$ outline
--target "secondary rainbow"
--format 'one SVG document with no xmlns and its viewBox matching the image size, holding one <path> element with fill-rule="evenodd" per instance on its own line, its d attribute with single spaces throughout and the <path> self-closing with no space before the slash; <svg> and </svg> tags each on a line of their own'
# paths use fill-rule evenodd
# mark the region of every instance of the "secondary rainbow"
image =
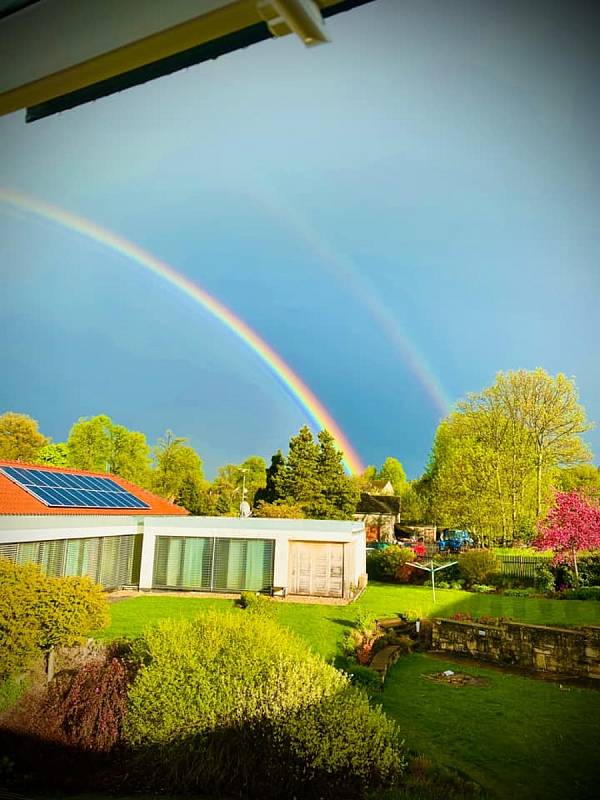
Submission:
<svg viewBox="0 0 600 800">
<path fill-rule="evenodd" d="M 35 197 L 0 186 L 0 200 L 9 205 L 52 221 L 79 234 L 94 240 L 132 260 L 186 294 L 214 316 L 256 353 L 300 405 L 317 427 L 326 428 L 334 438 L 337 446 L 342 452 L 345 466 L 351 474 L 359 474 L 364 468 L 358 455 L 348 439 L 330 413 L 314 393 L 291 368 L 276 351 L 245 322 L 220 301 L 200 286 L 178 272 L 171 266 L 132 242 L 93 222 Z"/>
</svg>

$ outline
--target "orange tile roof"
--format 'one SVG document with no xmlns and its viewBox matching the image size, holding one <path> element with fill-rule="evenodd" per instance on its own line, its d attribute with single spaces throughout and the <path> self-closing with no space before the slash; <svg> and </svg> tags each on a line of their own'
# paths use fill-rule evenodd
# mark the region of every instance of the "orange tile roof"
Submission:
<svg viewBox="0 0 600 800">
<path fill-rule="evenodd" d="M 145 509 L 67 508 L 49 507 L 26 491 L 0 471 L 0 515 L 125 515 L 130 516 L 153 515 L 188 515 L 188 511 L 116 475 L 46 465 L 0 460 L 0 468 L 5 466 L 42 469 L 53 472 L 78 474 L 95 477 L 109 477 L 122 487 L 147 504 L 149 508 Z"/>
</svg>

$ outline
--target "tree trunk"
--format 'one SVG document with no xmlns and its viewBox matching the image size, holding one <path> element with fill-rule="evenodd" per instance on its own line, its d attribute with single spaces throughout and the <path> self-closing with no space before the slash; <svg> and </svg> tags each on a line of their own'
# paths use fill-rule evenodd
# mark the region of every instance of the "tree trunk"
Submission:
<svg viewBox="0 0 600 800">
<path fill-rule="evenodd" d="M 502 492 L 499 468 L 497 464 L 495 470 L 496 476 L 496 480 L 498 497 L 500 508 L 501 513 L 502 531 L 502 545 L 506 547 L 506 531 L 507 529 L 505 512 L 503 500 L 502 496 Z"/>
<path fill-rule="evenodd" d="M 539 519 L 541 512 L 541 501 L 542 467 L 542 454 L 540 453 L 537 458 L 536 473 L 536 518 Z"/>
<path fill-rule="evenodd" d="M 577 589 L 579 586 L 579 576 L 576 551 L 573 547 L 572 551 L 573 557 L 573 562 L 575 577 L 575 583 Z"/>
<path fill-rule="evenodd" d="M 55 651 L 53 646 L 46 653 L 46 674 L 47 682 L 49 682 L 53 679 L 55 670 Z"/>
</svg>

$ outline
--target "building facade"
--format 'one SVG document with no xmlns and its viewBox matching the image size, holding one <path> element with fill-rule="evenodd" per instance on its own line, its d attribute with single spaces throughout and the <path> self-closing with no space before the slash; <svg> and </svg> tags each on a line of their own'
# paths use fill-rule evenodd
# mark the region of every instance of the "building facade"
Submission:
<svg viewBox="0 0 600 800">
<path fill-rule="evenodd" d="M 145 589 L 214 592 L 239 592 L 244 590 L 287 593 L 292 595 L 349 598 L 366 580 L 364 524 L 358 522 L 189 516 L 187 512 L 117 477 L 79 471 L 34 466 L 12 465 L 0 462 L 0 555 L 19 563 L 35 562 L 49 575 L 87 575 L 107 589 L 126 587 Z M 67 501 L 75 490 L 49 489 L 45 485 L 50 481 L 74 482 L 82 478 L 109 479 L 144 504 L 145 508 L 113 509 L 49 506 L 13 480 L 14 474 L 20 480 L 43 482 L 44 486 L 33 485 L 33 491 L 55 503 Z M 99 502 L 95 489 L 88 489 L 93 502 Z"/>
</svg>

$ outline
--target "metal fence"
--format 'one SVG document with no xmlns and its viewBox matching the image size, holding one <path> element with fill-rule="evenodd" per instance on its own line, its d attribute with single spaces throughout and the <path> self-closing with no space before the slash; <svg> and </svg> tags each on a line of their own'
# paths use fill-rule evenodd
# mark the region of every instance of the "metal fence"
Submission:
<svg viewBox="0 0 600 800">
<path fill-rule="evenodd" d="M 507 555 L 499 555 L 498 558 L 501 564 L 501 570 L 502 574 L 521 578 L 535 578 L 537 567 L 549 564 L 551 559 L 547 556 L 529 556 Z"/>
</svg>

